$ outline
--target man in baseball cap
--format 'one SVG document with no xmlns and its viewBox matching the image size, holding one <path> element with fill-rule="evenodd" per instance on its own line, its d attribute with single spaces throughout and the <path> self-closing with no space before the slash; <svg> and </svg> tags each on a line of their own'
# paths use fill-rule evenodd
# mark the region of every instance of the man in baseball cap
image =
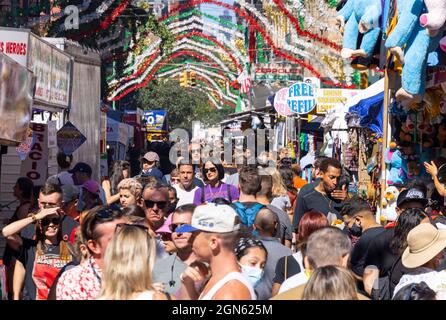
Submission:
<svg viewBox="0 0 446 320">
<path fill-rule="evenodd" d="M 159 165 L 160 159 L 157 153 L 150 151 L 145 154 L 142 159 L 142 170 L 140 174 L 134 177 L 137 179 L 142 180 L 143 177 L 154 176 L 157 180 L 161 182 L 163 176 L 162 172 L 158 169 Z"/>
<path fill-rule="evenodd" d="M 417 208 L 424 209 L 428 203 L 425 192 L 420 188 L 413 187 L 408 189 L 401 191 L 397 199 L 397 212 L 398 214 L 409 208 Z"/>
<path fill-rule="evenodd" d="M 178 234 L 184 232 L 193 232 L 194 234 L 192 249 L 199 262 L 190 265 L 180 277 L 189 294 L 191 299 L 210 300 L 255 300 L 256 296 L 251 285 L 242 274 L 234 252 L 235 244 L 239 236 L 240 220 L 235 210 L 230 205 L 222 205 L 214 203 L 210 203 L 205 205 L 199 206 L 194 211 L 190 225 L 186 224 L 174 230 Z M 208 273 L 205 266 L 202 262 L 209 264 L 209 268 L 211 272 L 211 277 L 200 295 L 195 291 L 195 282 L 205 280 Z"/>
</svg>

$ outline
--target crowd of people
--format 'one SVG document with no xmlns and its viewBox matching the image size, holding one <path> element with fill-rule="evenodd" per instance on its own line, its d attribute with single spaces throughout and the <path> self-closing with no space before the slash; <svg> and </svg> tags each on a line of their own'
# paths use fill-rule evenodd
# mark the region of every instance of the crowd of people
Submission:
<svg viewBox="0 0 446 320">
<path fill-rule="evenodd" d="M 313 300 L 432 300 L 446 298 L 446 266 L 443 254 L 446 247 L 446 223 L 443 203 L 433 206 L 424 184 L 416 180 L 402 187 L 397 200 L 397 220 L 384 225 L 376 221 L 376 211 L 366 200 L 348 193 L 348 180 L 343 179 L 345 170 L 336 159 L 317 156 L 312 166 L 312 182 L 300 178 L 300 168 L 289 159 L 286 149 L 281 151 L 277 160 L 257 159 L 256 164 L 238 164 L 235 173 L 215 158 L 201 159 L 197 144 L 192 143 L 189 147 L 192 162 L 180 157 L 173 171 L 163 175 L 158 154 L 150 150 L 141 157 L 141 172 L 132 178 L 128 161 L 115 161 L 110 177 L 99 182 L 92 179 L 93 171 L 90 165 L 80 162 L 73 165 L 73 158 L 62 153 L 57 156 L 60 173 L 49 178 L 44 186 L 37 187 L 27 178 L 19 178 L 13 191 L 20 204 L 2 232 L 8 243 L 2 260 L 7 269 L 8 299 L 53 300 Z M 435 164 L 426 164 L 440 195 L 444 196 L 444 187 L 436 181 L 437 170 Z"/>
</svg>

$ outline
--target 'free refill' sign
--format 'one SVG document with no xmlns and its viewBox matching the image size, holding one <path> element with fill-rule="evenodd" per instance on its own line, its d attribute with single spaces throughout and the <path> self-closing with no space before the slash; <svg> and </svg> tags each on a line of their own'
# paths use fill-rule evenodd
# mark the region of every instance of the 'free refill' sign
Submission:
<svg viewBox="0 0 446 320">
<path fill-rule="evenodd" d="M 316 91 L 314 87 L 310 84 L 302 82 L 298 82 L 288 87 L 288 95 L 287 104 L 293 113 L 302 114 L 306 114 L 312 111 L 316 106 L 317 102 Z"/>
</svg>

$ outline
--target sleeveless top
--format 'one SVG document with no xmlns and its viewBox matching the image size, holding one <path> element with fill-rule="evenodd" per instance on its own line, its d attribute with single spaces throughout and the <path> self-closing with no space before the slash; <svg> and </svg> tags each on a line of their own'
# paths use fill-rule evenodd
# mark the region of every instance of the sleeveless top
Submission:
<svg viewBox="0 0 446 320">
<path fill-rule="evenodd" d="M 217 292 L 220 289 L 231 280 L 236 280 L 240 282 L 245 286 L 246 286 L 249 291 L 251 296 L 251 300 L 256 300 L 256 295 L 251 285 L 246 279 L 240 272 L 232 272 L 228 274 L 225 277 L 220 280 L 209 290 L 207 294 L 203 296 L 201 295 L 200 294 L 199 300 L 212 300 L 213 297 Z"/>
</svg>

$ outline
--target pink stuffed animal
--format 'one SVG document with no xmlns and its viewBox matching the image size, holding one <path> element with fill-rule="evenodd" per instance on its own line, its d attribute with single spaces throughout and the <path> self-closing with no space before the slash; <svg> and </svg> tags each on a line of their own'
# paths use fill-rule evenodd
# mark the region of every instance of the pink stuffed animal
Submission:
<svg viewBox="0 0 446 320">
<path fill-rule="evenodd" d="M 443 28 L 446 22 L 446 0 L 423 0 L 429 12 L 420 16 L 420 22 L 421 26 L 426 28 L 430 36 L 433 37 L 437 35 Z M 443 51 L 446 51 L 446 37 L 443 37 L 440 41 L 440 46 Z"/>
</svg>

